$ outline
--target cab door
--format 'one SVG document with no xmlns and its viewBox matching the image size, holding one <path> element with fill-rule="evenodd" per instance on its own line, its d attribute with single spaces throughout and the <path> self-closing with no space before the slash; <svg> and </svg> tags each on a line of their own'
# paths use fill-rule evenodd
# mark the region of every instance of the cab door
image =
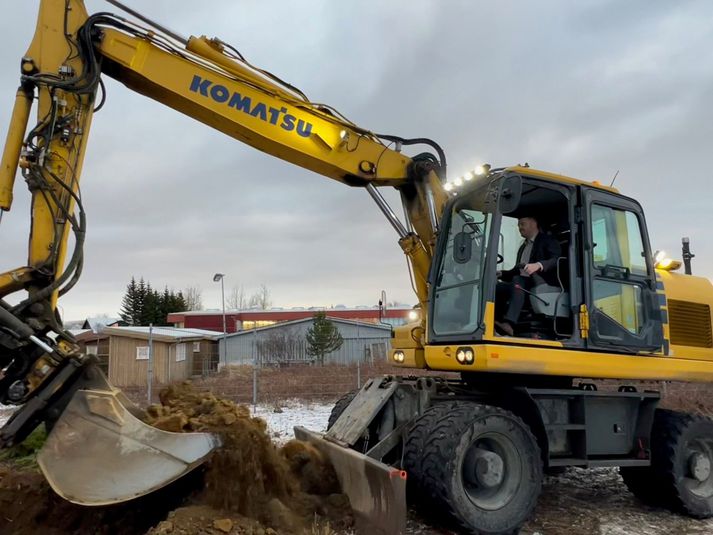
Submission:
<svg viewBox="0 0 713 535">
<path fill-rule="evenodd" d="M 583 256 L 585 296 L 589 321 L 587 344 L 589 348 L 617 352 L 637 353 L 659 351 L 663 342 L 663 333 L 661 315 L 656 289 L 654 268 L 642 209 L 635 201 L 599 190 L 583 189 L 585 247 Z"/>
</svg>

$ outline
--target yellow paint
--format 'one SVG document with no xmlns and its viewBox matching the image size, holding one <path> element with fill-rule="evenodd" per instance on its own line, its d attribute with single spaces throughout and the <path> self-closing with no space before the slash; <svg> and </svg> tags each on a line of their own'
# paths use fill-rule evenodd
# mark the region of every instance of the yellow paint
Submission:
<svg viewBox="0 0 713 535">
<path fill-rule="evenodd" d="M 389 364 L 400 367 L 407 368 L 417 368 L 421 369 L 426 368 L 425 357 L 423 348 L 419 349 L 410 349 L 397 349 L 404 353 L 404 363 L 396 362 L 393 357 L 395 350 L 391 350 L 389 353 Z"/>
<path fill-rule="evenodd" d="M 25 279 L 36 270 L 41 270 L 55 280 L 62 272 L 67 252 L 69 225 L 60 216 L 60 204 L 70 214 L 74 208 L 74 202 L 70 196 L 57 182 L 61 181 L 77 193 L 93 109 L 93 94 L 75 96 L 58 89 L 51 94 L 46 86 L 38 86 L 37 111 L 38 121 L 42 121 L 52 109 L 53 100 L 58 103 L 55 123 L 63 123 L 72 132 L 67 141 L 60 140 L 59 136 L 54 136 L 45 148 L 45 160 L 42 172 L 45 179 L 54 191 L 58 201 L 46 198 L 37 191 L 33 192 L 31 211 L 31 231 L 29 243 L 28 266 L 16 269 L 0 276 L 0 297 L 17 290 L 17 282 L 11 273 L 24 272 Z M 84 67 L 78 54 L 68 59 L 65 26 L 68 33 L 73 34 L 87 20 L 87 13 L 82 2 L 78 0 L 68 0 L 68 17 L 65 23 L 65 2 L 43 0 L 40 6 L 35 35 L 24 57 L 29 59 L 39 72 L 56 74 L 63 65 L 70 66 L 76 72 L 82 72 Z M 7 157 L 3 159 L 3 166 L 15 162 L 17 138 L 23 134 L 17 131 L 26 122 L 27 104 L 18 97 L 5 150 Z M 1 185 L 4 190 L 2 204 L 8 204 L 7 188 L 12 185 L 7 176 L 14 175 L 16 169 L 6 169 Z M 30 296 L 46 285 L 46 279 L 38 285 L 32 284 L 32 280 L 25 280 Z M 50 306 L 55 309 L 57 296 L 56 291 L 50 298 Z M 25 62 L 22 70 L 29 71 L 30 62 Z"/>
<path fill-rule="evenodd" d="M 596 181 L 590 182 L 558 174 L 535 169 L 527 167 L 514 166 L 506 169 L 508 170 L 520 174 L 543 179 L 548 181 L 570 185 L 590 187 L 608 192 L 619 193 L 619 190 L 613 187 L 605 186 Z"/>
<path fill-rule="evenodd" d="M 516 345 L 523 344 L 547 347 L 563 347 L 562 343 L 558 341 L 516 337 L 505 337 L 497 335 L 494 331 L 494 320 L 495 306 L 494 302 L 486 302 L 485 311 L 485 333 L 482 338 L 485 341 L 497 341 L 503 343 Z"/>
<path fill-rule="evenodd" d="M 0 167 L 0 210 L 10 210 L 13 198 L 13 190 L 18 163 L 32 104 L 32 95 L 22 89 L 17 90 L 16 98 L 8 129 L 8 133 Z"/>
<path fill-rule="evenodd" d="M 594 378 L 697 381 L 704 382 L 713 381 L 713 361 L 694 360 L 690 358 L 677 358 L 654 356 L 633 356 L 549 348 L 483 344 L 470 346 L 476 354 L 474 365 L 461 365 L 454 359 L 455 349 L 465 345 L 435 346 L 426 346 L 425 351 L 426 364 L 429 368 L 446 371 L 473 371 L 581 377 Z"/>
<path fill-rule="evenodd" d="M 205 56 L 221 56 L 220 71 L 168 52 L 150 43 L 108 28 L 100 46 L 101 55 L 116 62 L 117 68 L 108 73 L 129 87 L 262 151 L 325 176 L 344 182 L 361 181 L 362 185 L 371 182 L 377 185 L 399 185 L 405 183 L 410 159 L 404 155 L 388 148 L 366 133 L 349 127 L 334 117 L 318 110 L 309 103 L 277 94 L 273 83 L 256 84 L 255 77 L 248 77 L 243 66 L 212 49 L 201 38 L 192 38 L 191 45 Z M 252 103 L 263 103 L 267 108 L 284 109 L 296 118 L 295 125 L 300 119 L 312 125 L 312 135 L 305 137 L 249 114 L 190 89 L 194 76 L 224 87 L 230 94 L 239 93 L 241 97 L 249 97 Z M 376 173 L 363 172 L 359 165 L 363 160 L 375 165 Z M 340 135 L 344 129 L 349 133 L 348 142 L 342 146 Z"/>
</svg>

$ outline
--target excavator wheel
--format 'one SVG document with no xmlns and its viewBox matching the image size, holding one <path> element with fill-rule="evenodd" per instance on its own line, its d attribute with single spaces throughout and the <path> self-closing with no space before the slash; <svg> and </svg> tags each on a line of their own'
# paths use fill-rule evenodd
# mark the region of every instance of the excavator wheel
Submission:
<svg viewBox="0 0 713 535">
<path fill-rule="evenodd" d="M 335 404 L 332 410 L 328 419 L 327 430 L 331 429 L 338 419 L 354 398 L 358 394 L 359 390 L 355 390 L 346 394 L 339 399 Z"/>
<path fill-rule="evenodd" d="M 410 429 L 405 443 L 403 468 L 407 471 L 408 476 L 407 483 L 407 497 L 409 503 L 416 503 L 423 506 L 428 504 L 431 497 L 431 490 L 425 481 L 422 465 L 424 457 L 424 449 L 432 429 L 441 418 L 456 407 L 458 403 L 450 402 L 444 402 L 428 407 L 421 416 L 417 418 Z M 423 507 L 422 514 L 427 515 L 428 509 Z"/>
<path fill-rule="evenodd" d="M 666 506 L 674 510 L 696 518 L 707 518 L 713 516 L 713 420 L 707 418 L 669 410 L 660 409 L 656 411 L 652 435 L 652 470 L 659 485 L 660 494 Z"/>
<path fill-rule="evenodd" d="M 530 429 L 519 417 L 504 409 L 472 402 L 457 402 L 431 421 L 424 444 L 421 465 L 421 486 L 431 489 L 431 507 L 440 508 L 447 512 L 459 526 L 470 533 L 484 535 L 504 535 L 517 533 L 520 527 L 532 513 L 541 490 L 543 470 L 539 446 Z"/>
<path fill-rule="evenodd" d="M 657 507 L 661 507 L 665 506 L 660 486 L 651 467 L 620 467 L 619 471 L 626 486 L 633 495 L 645 504 Z"/>
</svg>

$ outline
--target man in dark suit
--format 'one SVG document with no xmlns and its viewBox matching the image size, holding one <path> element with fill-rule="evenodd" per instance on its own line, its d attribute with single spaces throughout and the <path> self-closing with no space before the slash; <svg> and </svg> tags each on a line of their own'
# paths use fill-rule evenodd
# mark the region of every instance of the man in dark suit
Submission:
<svg viewBox="0 0 713 535">
<path fill-rule="evenodd" d="M 522 288 L 527 290 L 535 286 L 535 280 L 540 278 L 550 285 L 558 285 L 557 278 L 557 261 L 561 254 L 561 249 L 557 240 L 541 231 L 537 220 L 533 217 L 521 217 L 518 221 L 518 228 L 521 235 L 525 240 L 518 250 L 517 263 L 512 269 L 500 273 L 498 278 L 503 282 L 498 282 L 496 290 L 496 317 L 495 326 L 498 333 L 510 336 L 514 336 L 514 326 L 517 322 L 525 301 L 525 293 Z"/>
</svg>

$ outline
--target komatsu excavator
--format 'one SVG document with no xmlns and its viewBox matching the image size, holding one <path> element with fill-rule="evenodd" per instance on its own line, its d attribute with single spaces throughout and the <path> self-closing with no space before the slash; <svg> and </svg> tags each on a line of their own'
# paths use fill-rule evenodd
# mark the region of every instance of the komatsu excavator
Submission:
<svg viewBox="0 0 713 535">
<path fill-rule="evenodd" d="M 67 500 L 86 505 L 110 504 L 143 495 L 166 484 L 203 462 L 220 441 L 209 434 L 169 434 L 141 423 L 127 399 L 109 383 L 64 327 L 57 311 L 57 299 L 74 286 L 82 270 L 86 221 L 79 185 L 93 115 L 103 104 L 102 76 L 112 77 L 128 87 L 264 152 L 369 193 L 398 234 L 398 242 L 409 262 L 421 319 L 394 330 L 389 361 L 404 374 L 373 379 L 337 403 L 324 436 L 296 427 L 296 435 L 315 444 L 332 460 L 357 516 L 387 534 L 405 533 L 405 492 L 433 517 L 449 517 L 467 533 L 515 533 L 535 507 L 544 471 L 566 466 L 589 467 L 618 466 L 628 487 L 642 500 L 697 517 L 713 515 L 713 422 L 704 418 L 656 408 L 660 394 L 628 384 L 633 380 L 713 382 L 712 284 L 706 279 L 672 272 L 679 262 L 663 259 L 652 252 L 641 205 L 612 188 L 522 166 L 481 169 L 447 182 L 445 154 L 435 142 L 374 133 L 350 122 L 331 107 L 313 103 L 300 90 L 248 62 L 236 49 L 217 38 L 180 36 L 113 0 L 109 2 L 131 14 L 128 18 L 107 13 L 88 14 L 82 0 L 41 0 L 35 36 L 20 64 L 20 80 L 0 168 L 0 212 L 10 210 L 18 167 L 32 195 L 32 221 L 28 265 L 0 274 L 0 403 L 19 407 L 0 431 L 0 446 L 16 445 L 43 421 L 51 431 L 38 461 L 52 487 Z M 518 219 L 524 216 L 536 217 L 541 229 L 560 244 L 561 256 L 556 259 L 556 285 L 540 279 L 527 293 L 525 306 L 509 336 L 496 332 L 498 272 L 519 262 Z M 397 188 L 405 214 L 400 219 L 380 195 L 379 187 Z M 417 144 L 433 150 L 408 156 L 402 151 Z M 442 370 L 444 376 L 414 375 L 414 370 Z M 32 106 L 37 108 L 37 123 L 27 129 Z M 578 378 L 608 379 L 604 388 Z"/>
</svg>

